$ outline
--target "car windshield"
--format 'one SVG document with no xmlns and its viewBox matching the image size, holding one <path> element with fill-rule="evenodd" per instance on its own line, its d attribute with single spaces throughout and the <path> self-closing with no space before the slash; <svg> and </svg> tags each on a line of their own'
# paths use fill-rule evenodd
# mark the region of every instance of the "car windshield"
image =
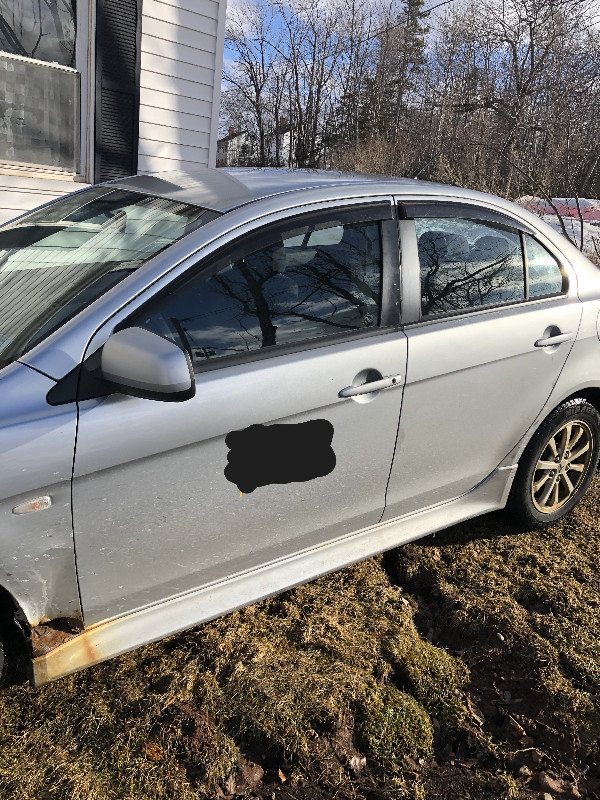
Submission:
<svg viewBox="0 0 600 800">
<path fill-rule="evenodd" d="M 82 191 L 31 213 L 0 230 L 0 369 L 20 357 L 105 292 L 170 244 L 214 218 L 215 212 L 173 200 L 105 186 Z"/>
</svg>

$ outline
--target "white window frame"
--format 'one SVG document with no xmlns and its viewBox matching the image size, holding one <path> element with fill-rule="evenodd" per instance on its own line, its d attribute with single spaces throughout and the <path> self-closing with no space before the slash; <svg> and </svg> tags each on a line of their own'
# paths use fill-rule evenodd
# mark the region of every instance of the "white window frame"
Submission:
<svg viewBox="0 0 600 800">
<path fill-rule="evenodd" d="M 48 68 L 79 75 L 78 119 L 79 123 L 79 149 L 78 166 L 75 171 L 59 169 L 48 166 L 5 161 L 0 160 L 0 174 L 18 176 L 26 178 L 44 178 L 57 180 L 90 183 L 93 172 L 94 134 L 94 99 L 95 19 L 95 0 L 77 0 L 77 23 L 75 57 L 75 68 L 1 51 L 3 57 L 13 60 L 35 64 Z"/>
</svg>

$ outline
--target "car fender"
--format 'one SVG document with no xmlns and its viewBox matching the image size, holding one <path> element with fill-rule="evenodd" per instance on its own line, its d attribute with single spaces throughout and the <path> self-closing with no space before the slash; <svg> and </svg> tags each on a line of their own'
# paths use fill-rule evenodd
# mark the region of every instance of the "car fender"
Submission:
<svg viewBox="0 0 600 800">
<path fill-rule="evenodd" d="M 1 371 L 0 414 L 0 488 L 0 583 L 23 611 L 30 625 L 58 617 L 81 617 L 75 562 L 71 506 L 71 482 L 76 423 L 75 403 L 55 408 L 46 404 L 46 394 L 55 381 L 16 361 Z"/>
</svg>

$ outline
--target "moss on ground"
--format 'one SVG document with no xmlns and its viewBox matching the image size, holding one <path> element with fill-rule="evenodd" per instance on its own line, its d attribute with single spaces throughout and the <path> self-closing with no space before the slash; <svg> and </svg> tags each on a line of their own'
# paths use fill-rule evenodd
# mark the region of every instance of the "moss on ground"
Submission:
<svg viewBox="0 0 600 800">
<path fill-rule="evenodd" d="M 595 763 L 600 735 L 600 643 L 599 481 L 569 520 L 544 533 L 518 533 L 499 515 L 482 518 L 405 547 L 385 558 L 372 559 L 41 689 L 13 687 L 0 694 L 0 797 L 6 800 L 204 799 L 235 792 L 286 798 L 350 797 L 393 798 L 533 798 L 540 794 L 534 776 L 543 768 L 589 788 L 593 767 L 587 773 L 580 762 Z M 520 772 L 519 753 L 539 752 L 528 781 Z"/>
<path fill-rule="evenodd" d="M 406 756 L 417 758 L 431 755 L 433 744 L 433 728 L 431 720 L 424 708 L 414 697 L 391 686 L 375 691 L 369 692 L 365 698 L 359 718 L 360 739 L 366 752 L 385 766 L 390 767 L 403 763 Z"/>
</svg>

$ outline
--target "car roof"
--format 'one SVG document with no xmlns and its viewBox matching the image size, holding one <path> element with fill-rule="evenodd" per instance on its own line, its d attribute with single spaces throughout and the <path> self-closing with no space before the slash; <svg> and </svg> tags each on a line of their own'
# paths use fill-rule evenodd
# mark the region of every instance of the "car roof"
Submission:
<svg viewBox="0 0 600 800">
<path fill-rule="evenodd" d="M 450 194 L 455 197 L 476 200 L 486 196 L 482 193 L 438 184 L 397 177 L 312 169 L 254 168 L 223 168 L 215 169 L 204 167 L 189 172 L 177 171 L 137 175 L 112 181 L 111 185 L 142 192 L 199 206 L 218 212 L 225 212 L 267 197 L 295 192 L 308 192 L 329 187 L 332 193 L 332 199 L 355 196 L 358 187 L 368 188 L 368 193 L 423 194 L 432 196 Z"/>
</svg>

